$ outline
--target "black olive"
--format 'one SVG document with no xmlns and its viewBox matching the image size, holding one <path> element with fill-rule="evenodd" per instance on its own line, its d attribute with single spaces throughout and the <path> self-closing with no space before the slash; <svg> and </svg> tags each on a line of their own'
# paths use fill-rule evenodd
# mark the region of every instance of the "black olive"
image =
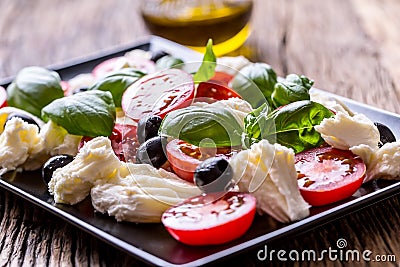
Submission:
<svg viewBox="0 0 400 267">
<path fill-rule="evenodd" d="M 161 58 L 167 55 L 168 55 L 170 54 L 164 51 L 159 50 L 154 52 L 153 51 L 151 59 L 154 63 L 155 62 Z"/>
<path fill-rule="evenodd" d="M 48 184 L 51 179 L 53 175 L 53 172 L 57 169 L 63 167 L 73 161 L 74 157 L 70 155 L 62 154 L 61 155 L 57 155 L 52 157 L 46 161 L 42 168 L 42 177 L 45 183 Z"/>
<path fill-rule="evenodd" d="M 137 138 L 140 144 L 144 143 L 147 140 L 158 135 L 158 131 L 160 127 L 162 120 L 162 118 L 158 116 L 154 115 L 149 115 L 140 119 L 137 126 Z"/>
<path fill-rule="evenodd" d="M 143 164 L 149 164 L 155 167 L 156 168 L 160 168 L 167 160 L 167 158 L 164 152 L 164 146 L 166 143 L 166 139 L 162 137 L 158 136 L 149 139 L 140 145 L 137 151 L 136 156 L 136 163 Z"/>
<path fill-rule="evenodd" d="M 10 120 L 15 117 L 19 118 L 28 123 L 31 124 L 36 125 L 40 130 L 40 128 L 37 122 L 31 117 L 27 115 L 15 112 L 13 112 L 9 114 L 5 122 L 5 124 Z"/>
<path fill-rule="evenodd" d="M 229 190 L 232 185 L 233 171 L 228 161 L 221 157 L 213 157 L 205 160 L 197 166 L 195 170 L 194 177 L 195 184 L 205 193 L 218 192 L 225 191 Z"/>
<path fill-rule="evenodd" d="M 377 122 L 374 122 L 375 125 L 378 129 L 380 134 L 380 138 L 379 147 L 382 147 L 385 143 L 389 143 L 397 141 L 392 131 L 385 125 L 381 123 Z"/>
</svg>

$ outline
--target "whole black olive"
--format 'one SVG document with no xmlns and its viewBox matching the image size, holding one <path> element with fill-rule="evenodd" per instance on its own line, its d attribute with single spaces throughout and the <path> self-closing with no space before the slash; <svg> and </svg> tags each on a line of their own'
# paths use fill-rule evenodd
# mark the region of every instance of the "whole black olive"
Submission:
<svg viewBox="0 0 400 267">
<path fill-rule="evenodd" d="M 155 137 L 149 139 L 140 145 L 137 151 L 136 156 L 136 163 L 143 164 L 149 164 L 155 167 L 156 168 L 160 168 L 167 160 L 167 158 L 164 152 L 164 146 L 166 142 L 165 138 L 159 136 L 155 136 Z"/>
<path fill-rule="evenodd" d="M 46 185 L 47 184 L 48 184 L 52 177 L 55 170 L 59 168 L 63 167 L 73 161 L 74 157 L 70 155 L 62 154 L 61 155 L 57 155 L 52 157 L 46 161 L 42 168 L 42 177 Z"/>
<path fill-rule="evenodd" d="M 381 147 L 386 143 L 395 142 L 396 140 L 396 138 L 391 130 L 385 125 L 381 123 L 377 122 L 374 122 L 375 126 L 378 128 L 380 135 L 380 141 L 378 145 Z"/>
<path fill-rule="evenodd" d="M 197 166 L 195 170 L 194 177 L 195 184 L 205 193 L 228 191 L 232 185 L 233 171 L 229 163 L 225 158 L 219 157 L 213 157 L 205 160 Z"/>
<path fill-rule="evenodd" d="M 162 120 L 162 118 L 158 116 L 154 115 L 149 115 L 140 119 L 137 126 L 137 136 L 139 143 L 143 143 L 147 140 L 158 135 L 158 131 L 160 127 Z"/>
<path fill-rule="evenodd" d="M 151 59 L 154 63 L 155 62 L 161 58 L 167 55 L 168 55 L 170 54 L 166 52 L 161 50 L 159 50 L 154 52 L 153 51 Z"/>
<path fill-rule="evenodd" d="M 30 117 L 27 115 L 15 112 L 11 112 L 7 117 L 5 124 L 10 120 L 15 117 L 19 118 L 28 123 L 31 124 L 36 125 L 40 130 L 40 127 L 36 121 L 31 117 Z"/>
</svg>

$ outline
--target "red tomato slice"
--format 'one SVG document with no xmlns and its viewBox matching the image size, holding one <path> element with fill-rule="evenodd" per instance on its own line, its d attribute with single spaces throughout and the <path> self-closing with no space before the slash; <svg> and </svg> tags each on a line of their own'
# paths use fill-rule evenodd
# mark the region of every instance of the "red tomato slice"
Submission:
<svg viewBox="0 0 400 267">
<path fill-rule="evenodd" d="M 227 85 L 228 85 L 231 80 L 235 77 L 229 74 L 224 72 L 220 72 L 216 71 L 214 75 L 211 79 L 211 80 L 216 81 L 222 82 L 222 84 Z"/>
<path fill-rule="evenodd" d="M 191 75 L 179 69 L 168 69 L 153 74 L 147 75 L 140 79 L 129 87 L 127 89 L 124 93 L 122 99 L 122 108 L 127 116 L 137 122 L 142 116 L 149 114 L 159 115 L 162 119 L 168 112 L 189 106 L 193 100 L 194 94 L 194 83 Z"/>
<path fill-rule="evenodd" d="M 197 166 L 204 160 L 211 157 L 215 156 L 219 156 L 224 157 L 228 159 L 238 151 L 229 147 L 207 148 L 201 148 L 178 139 L 173 139 L 175 140 L 170 141 L 166 146 L 167 157 L 173 171 L 181 178 L 185 180 L 190 182 L 194 182 L 194 173 Z"/>
<path fill-rule="evenodd" d="M 347 198 L 354 194 L 360 187 L 365 176 L 366 167 L 362 159 L 354 154 L 350 151 L 337 149 L 330 147 L 322 147 L 313 149 L 296 154 L 296 161 L 295 165 L 298 173 L 298 183 L 301 195 L 311 206 L 320 206 L 336 202 Z"/>
<path fill-rule="evenodd" d="M 6 107 L 7 105 L 7 93 L 5 88 L 0 86 L 0 108 Z"/>
<path fill-rule="evenodd" d="M 197 88 L 196 93 L 196 100 L 206 102 L 213 102 L 213 100 L 224 100 L 235 97 L 242 98 L 239 94 L 232 89 L 228 87 L 228 83 L 232 76 L 228 74 L 221 72 L 217 72 L 213 78 L 206 82 L 201 82 Z"/>
<path fill-rule="evenodd" d="M 112 134 L 108 137 L 111 141 L 111 145 L 117 157 L 122 161 L 134 161 L 135 156 L 137 148 L 139 147 L 139 143 L 136 139 L 136 126 L 125 124 L 124 125 L 120 124 L 115 124 Z M 78 150 L 87 142 L 94 138 L 92 137 L 85 136 L 81 139 Z"/>
<path fill-rule="evenodd" d="M 220 193 L 212 193 L 191 198 L 178 205 L 171 208 L 164 212 L 162 216 L 162 222 L 167 230 L 176 240 L 189 245 L 209 245 L 222 244 L 238 238 L 244 234 L 250 227 L 255 216 L 256 206 L 256 200 L 252 195 L 238 192 L 229 192 L 224 195 Z"/>
<path fill-rule="evenodd" d="M 99 77 L 103 77 L 108 73 L 114 71 L 116 65 L 119 60 L 123 60 L 123 57 L 115 57 L 104 61 L 96 66 L 92 71 L 93 76 L 99 78 Z M 153 61 L 141 58 L 134 63 L 136 64 L 129 67 L 134 68 L 146 73 L 153 73 L 155 70 L 155 64 Z"/>
<path fill-rule="evenodd" d="M 114 70 L 115 63 L 120 59 L 123 57 L 115 57 L 104 61 L 96 66 L 94 68 L 92 71 L 93 76 L 97 77 L 101 77 L 105 76 L 108 72 L 110 72 Z"/>
<path fill-rule="evenodd" d="M 176 139 L 169 142 L 166 147 L 167 157 L 173 171 L 181 178 L 190 182 L 194 182 L 194 172 L 196 168 L 201 162 L 200 157 L 201 159 L 201 153 L 199 147 L 190 144 L 181 140 Z"/>
</svg>

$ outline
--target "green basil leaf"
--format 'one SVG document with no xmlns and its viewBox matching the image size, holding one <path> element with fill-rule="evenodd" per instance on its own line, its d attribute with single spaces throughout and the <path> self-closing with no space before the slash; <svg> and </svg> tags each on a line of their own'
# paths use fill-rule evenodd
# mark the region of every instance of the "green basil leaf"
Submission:
<svg viewBox="0 0 400 267">
<path fill-rule="evenodd" d="M 133 83 L 146 74 L 136 69 L 130 68 L 125 68 L 115 72 L 111 73 L 94 84 L 89 90 L 93 90 L 110 91 L 111 93 L 116 107 L 121 107 L 122 96 L 126 89 Z"/>
<path fill-rule="evenodd" d="M 315 125 L 319 125 L 323 119 L 333 116 L 333 113 L 322 105 L 318 103 L 307 100 L 294 102 L 273 111 L 272 113 L 268 114 L 262 112 L 254 119 L 249 124 L 245 125 L 245 130 L 246 134 L 249 138 L 250 142 L 256 142 L 262 139 L 268 139 L 272 144 L 276 142 L 280 144 L 293 149 L 296 153 L 319 146 L 324 142 L 320 135 L 314 128 Z"/>
<path fill-rule="evenodd" d="M 265 103 L 259 107 L 251 112 L 247 115 L 246 116 L 244 120 L 244 126 L 246 130 L 246 132 L 244 140 L 244 145 L 248 148 L 249 148 L 251 144 L 257 142 L 262 139 L 262 134 L 261 129 L 265 129 L 265 127 L 260 127 L 260 124 L 264 123 L 265 119 L 264 117 L 269 113 L 269 106 Z"/>
<path fill-rule="evenodd" d="M 193 78 L 195 83 L 199 83 L 202 82 L 207 81 L 213 77 L 215 73 L 216 61 L 216 57 L 213 51 L 212 46 L 212 39 L 209 39 L 206 48 L 205 54 L 203 58 L 203 61 L 198 71 L 194 74 Z"/>
<path fill-rule="evenodd" d="M 114 104 L 111 93 L 107 91 L 92 90 L 80 93 L 55 100 L 51 103 L 42 109 L 42 119 L 45 121 L 51 120 L 65 129 L 71 134 L 94 137 L 99 136 L 107 136 L 111 135 L 116 117 L 115 105 Z"/>
<path fill-rule="evenodd" d="M 233 114 L 231 114 L 228 110 L 219 108 L 203 108 L 190 106 L 186 108 L 176 110 L 167 114 L 162 123 L 159 131 L 160 135 L 174 137 L 195 145 L 205 147 L 218 147 L 241 146 L 241 136 L 244 128 L 238 123 Z"/>
<path fill-rule="evenodd" d="M 309 91 L 315 81 L 309 79 L 303 75 L 299 76 L 295 74 L 289 74 L 284 81 L 279 82 L 275 84 L 273 93 L 272 93 L 271 97 L 275 108 L 286 105 L 293 102 L 304 100 L 309 100 L 310 98 Z"/>
<path fill-rule="evenodd" d="M 60 76 L 55 72 L 41 67 L 33 66 L 31 67 L 27 67 L 19 71 L 14 81 L 7 87 L 7 101 L 8 105 L 24 110 L 40 118 L 42 108 L 56 99 L 64 97 L 64 93 L 59 82 L 61 81 Z"/>
<path fill-rule="evenodd" d="M 158 70 L 162 70 L 172 68 L 180 68 L 184 62 L 180 59 L 170 55 L 168 55 L 161 57 L 156 63 L 156 67 Z"/>
<path fill-rule="evenodd" d="M 242 98 L 249 102 L 254 109 L 262 105 L 263 103 L 267 102 L 272 109 L 273 105 L 271 98 L 271 95 L 274 89 L 274 87 L 277 81 L 277 76 L 275 72 L 270 65 L 263 63 L 254 63 L 246 66 L 242 68 L 238 74 L 236 74 L 231 83 L 232 88 L 242 96 Z"/>
</svg>

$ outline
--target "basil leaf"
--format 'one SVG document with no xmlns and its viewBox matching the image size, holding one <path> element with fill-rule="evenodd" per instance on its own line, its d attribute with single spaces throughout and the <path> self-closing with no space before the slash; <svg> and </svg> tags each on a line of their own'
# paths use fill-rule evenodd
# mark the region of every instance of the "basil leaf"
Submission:
<svg viewBox="0 0 400 267">
<path fill-rule="evenodd" d="M 161 57 L 156 63 L 156 68 L 159 70 L 167 69 L 172 68 L 180 68 L 184 62 L 180 59 L 170 55 L 168 55 Z"/>
<path fill-rule="evenodd" d="M 71 134 L 94 137 L 99 136 L 107 136 L 111 135 L 113 129 L 116 116 L 115 106 L 112 97 L 111 93 L 107 91 L 91 90 L 55 100 L 51 103 L 42 109 L 42 119 L 45 121 L 51 120 L 65 129 Z"/>
<path fill-rule="evenodd" d="M 299 76 L 295 74 L 289 74 L 284 81 L 279 82 L 275 84 L 273 93 L 272 93 L 271 97 L 275 108 L 286 105 L 293 102 L 304 100 L 309 100 L 310 96 L 309 91 L 315 81 L 309 79 L 303 75 Z"/>
<path fill-rule="evenodd" d="M 203 61 L 198 71 L 194 74 L 193 78 L 195 83 L 199 83 L 202 82 L 207 81 L 213 77 L 215 73 L 216 61 L 216 57 L 212 49 L 212 39 L 209 39 L 206 48 L 205 54 L 203 58 Z"/>
<path fill-rule="evenodd" d="M 319 146 L 324 142 L 320 135 L 314 128 L 315 125 L 319 125 L 323 119 L 333 116 L 333 113 L 322 105 L 318 103 L 307 100 L 294 102 L 274 111 L 270 114 L 266 114 L 262 112 L 254 119 L 248 119 L 249 122 L 245 127 L 246 134 L 249 138 L 250 142 L 256 142 L 262 139 L 268 139 L 272 144 L 276 142 L 280 144 L 293 149 L 296 153 Z"/>
<path fill-rule="evenodd" d="M 93 85 L 89 90 L 93 90 L 110 91 L 111 93 L 116 107 L 121 107 L 122 96 L 126 89 L 133 83 L 146 74 L 136 69 L 130 68 L 126 68 L 110 74 L 100 80 Z"/>
<path fill-rule="evenodd" d="M 259 107 L 248 114 L 244 119 L 244 125 L 246 132 L 244 140 L 244 145 L 248 148 L 252 145 L 250 144 L 257 142 L 262 139 L 262 134 L 261 129 L 265 129 L 266 125 L 262 126 L 260 125 L 267 121 L 263 118 L 269 113 L 269 106 L 265 103 Z"/>
<path fill-rule="evenodd" d="M 58 98 L 64 97 L 64 93 L 59 82 L 61 81 L 60 76 L 55 72 L 41 67 L 33 66 L 24 68 L 18 73 L 14 81 L 7 87 L 7 101 L 8 105 L 24 110 L 40 118 L 42 108 L 54 100 Z"/>
<path fill-rule="evenodd" d="M 241 146 L 241 136 L 244 128 L 238 123 L 233 114 L 225 109 L 209 107 L 205 108 L 195 107 L 191 106 L 186 108 L 176 110 L 171 112 L 164 118 L 160 127 L 159 134 L 163 136 L 170 136 L 198 146 L 201 144 L 202 147 L 218 147 Z"/>
<path fill-rule="evenodd" d="M 277 76 L 275 72 L 270 65 L 263 63 L 254 63 L 246 66 L 242 68 L 238 74 L 236 74 L 231 83 L 232 88 L 242 96 L 242 98 L 249 102 L 253 108 L 257 108 L 267 101 L 270 107 L 274 107 L 271 99 L 271 95 L 274 89 L 274 87 L 277 81 Z"/>
</svg>

